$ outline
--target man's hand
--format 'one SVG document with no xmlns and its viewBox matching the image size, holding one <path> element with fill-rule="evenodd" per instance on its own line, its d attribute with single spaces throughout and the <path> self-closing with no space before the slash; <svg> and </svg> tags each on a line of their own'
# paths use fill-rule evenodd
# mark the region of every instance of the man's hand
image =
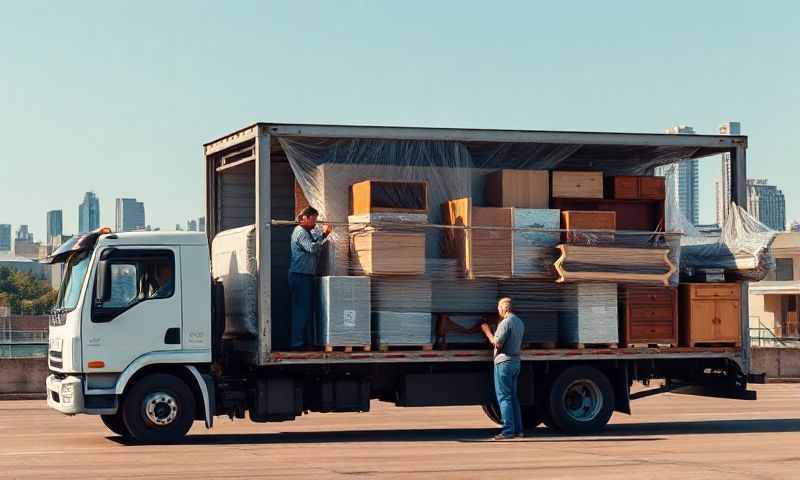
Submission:
<svg viewBox="0 0 800 480">
<path fill-rule="evenodd" d="M 494 346 L 495 344 L 495 338 L 493 333 L 491 329 L 487 323 L 482 323 L 480 328 L 490 343 Z"/>
<path fill-rule="evenodd" d="M 333 229 L 331 225 L 330 224 L 326 224 L 323 226 L 322 233 L 323 237 L 325 237 L 329 236 L 332 232 Z"/>
</svg>

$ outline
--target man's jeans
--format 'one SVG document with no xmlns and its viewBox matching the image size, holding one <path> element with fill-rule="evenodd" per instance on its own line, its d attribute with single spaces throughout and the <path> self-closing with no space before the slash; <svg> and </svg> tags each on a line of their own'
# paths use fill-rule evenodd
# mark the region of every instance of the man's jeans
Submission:
<svg viewBox="0 0 800 480">
<path fill-rule="evenodd" d="M 289 272 L 289 283 L 291 299 L 292 315 L 290 334 L 290 349 L 297 349 L 303 348 L 309 335 L 306 331 L 312 326 L 313 318 L 313 294 L 315 277 L 312 275 Z"/>
<path fill-rule="evenodd" d="M 517 382 L 520 370 L 520 359 L 517 357 L 510 360 L 505 361 L 494 366 L 494 379 L 495 389 L 502 419 L 502 428 L 501 433 L 509 436 L 523 432 L 521 412 L 518 396 Z"/>
</svg>

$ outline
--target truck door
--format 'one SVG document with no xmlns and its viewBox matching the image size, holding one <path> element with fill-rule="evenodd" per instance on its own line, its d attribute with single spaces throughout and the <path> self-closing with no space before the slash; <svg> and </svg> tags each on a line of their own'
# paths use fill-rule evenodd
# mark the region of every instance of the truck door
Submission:
<svg viewBox="0 0 800 480">
<path fill-rule="evenodd" d="M 96 372 L 121 372 L 136 358 L 148 353 L 181 349 L 181 330 L 182 324 L 179 247 L 139 248 L 118 247 L 105 249 L 101 252 L 94 277 L 94 286 L 86 292 L 91 295 L 91 317 L 82 322 L 82 346 L 85 371 Z M 105 288 L 106 295 L 102 300 L 98 300 L 97 292 L 98 288 Z"/>
</svg>

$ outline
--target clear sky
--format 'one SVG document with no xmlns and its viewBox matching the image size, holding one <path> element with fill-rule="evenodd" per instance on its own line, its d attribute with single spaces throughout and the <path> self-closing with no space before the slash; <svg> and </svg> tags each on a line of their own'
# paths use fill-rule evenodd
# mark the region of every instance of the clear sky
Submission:
<svg viewBox="0 0 800 480">
<path fill-rule="evenodd" d="M 101 199 L 101 224 L 114 225 L 114 197 L 135 197 L 145 203 L 148 224 L 168 228 L 204 213 L 203 143 L 256 121 L 498 128 L 658 132 L 676 124 L 692 125 L 698 133 L 715 133 L 721 121 L 738 120 L 750 139 L 748 176 L 767 178 L 787 195 L 787 222 L 800 216 L 800 2 L 679 1 L 659 2 L 625 1 L 463 1 L 192 2 L 173 1 L 0 2 L 0 223 L 29 223 L 39 240 L 44 238 L 45 210 L 63 208 L 65 233 L 77 230 L 77 206 L 86 190 L 95 190 Z M 701 222 L 714 221 L 714 181 L 719 173 L 718 159 L 701 160 Z"/>
</svg>

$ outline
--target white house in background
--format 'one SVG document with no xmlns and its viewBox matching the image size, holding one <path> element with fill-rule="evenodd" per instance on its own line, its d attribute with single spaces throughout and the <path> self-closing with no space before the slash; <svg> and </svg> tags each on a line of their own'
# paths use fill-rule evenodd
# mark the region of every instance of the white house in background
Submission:
<svg viewBox="0 0 800 480">
<path fill-rule="evenodd" d="M 798 314 L 798 303 L 800 303 L 800 232 L 784 232 L 777 235 L 772 245 L 772 252 L 776 260 L 776 269 L 768 275 L 766 279 L 760 282 L 751 283 L 749 291 L 751 336 L 754 344 L 759 345 L 759 337 L 762 345 L 800 344 L 800 328 Z M 772 336 L 783 339 L 783 342 L 773 340 Z"/>
</svg>

